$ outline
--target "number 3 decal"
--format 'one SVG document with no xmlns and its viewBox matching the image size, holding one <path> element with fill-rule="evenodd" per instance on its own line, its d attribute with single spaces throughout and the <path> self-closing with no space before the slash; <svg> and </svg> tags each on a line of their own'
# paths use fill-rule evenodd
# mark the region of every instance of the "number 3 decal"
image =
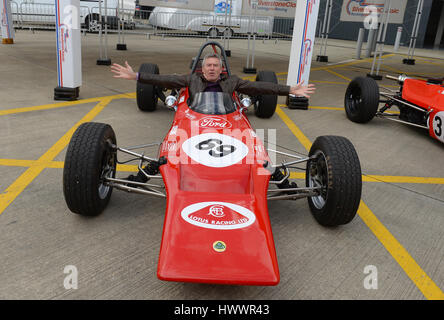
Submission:
<svg viewBox="0 0 444 320">
<path fill-rule="evenodd" d="M 444 142 L 444 133 L 443 129 L 444 123 L 443 124 L 444 118 L 444 112 L 442 111 L 436 114 L 433 119 L 433 129 L 434 133 L 436 136 L 436 138 Z"/>
</svg>

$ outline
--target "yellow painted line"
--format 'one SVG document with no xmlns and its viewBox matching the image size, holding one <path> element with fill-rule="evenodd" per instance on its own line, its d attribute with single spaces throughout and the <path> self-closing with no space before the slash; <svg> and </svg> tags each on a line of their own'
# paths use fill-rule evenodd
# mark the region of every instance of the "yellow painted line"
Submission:
<svg viewBox="0 0 444 320">
<path fill-rule="evenodd" d="M 63 162 L 59 161 L 46 161 L 32 160 L 10 159 L 0 159 L 0 166 L 24 167 L 41 166 L 42 166 L 46 168 L 63 168 Z"/>
<path fill-rule="evenodd" d="M 48 150 L 36 161 L 43 163 L 51 161 L 67 146 L 72 135 L 75 131 L 82 123 L 91 121 L 93 119 L 114 99 L 110 97 L 101 101 L 67 132 Z M 7 208 L 28 185 L 46 168 L 40 164 L 35 166 L 30 167 L 7 188 L 4 192 L 0 194 L 0 215 Z"/>
<path fill-rule="evenodd" d="M 345 63 L 318 67 L 311 68 L 311 71 L 330 70 L 331 69 L 344 67 L 367 62 L 372 62 L 374 58 L 365 58 L 367 59 L 357 60 Z M 389 58 L 395 56 L 395 54 L 387 54 L 380 57 L 383 59 Z M 275 74 L 278 76 L 281 75 L 286 75 L 289 73 L 287 72 L 280 72 Z"/>
<path fill-rule="evenodd" d="M 401 74 L 406 73 L 404 71 L 388 66 L 384 64 L 381 64 L 381 68 L 382 67 L 391 71 L 398 74 Z"/>
<path fill-rule="evenodd" d="M 431 184 L 444 185 L 444 178 L 434 177 L 424 177 L 402 176 L 396 176 L 374 175 L 363 175 L 362 178 L 363 182 L 387 183 L 418 184 Z M 290 179 L 305 179 L 305 172 L 290 172 Z"/>
<path fill-rule="evenodd" d="M 358 211 L 359 216 L 397 262 L 426 298 L 430 300 L 444 300 L 444 294 L 438 286 L 433 281 L 416 262 L 407 251 L 378 219 L 363 201 L 361 201 Z"/>
<path fill-rule="evenodd" d="M 110 98 L 115 99 L 126 98 L 133 99 L 137 96 L 135 92 L 133 93 L 119 94 L 115 95 L 100 97 L 84 99 L 73 101 L 63 102 L 36 106 L 19 108 L 8 109 L 4 110 L 0 110 L 0 116 L 11 114 L 14 114 L 34 111 L 54 109 L 63 107 L 67 107 L 75 105 L 101 101 L 104 99 L 108 99 Z"/>
<path fill-rule="evenodd" d="M 308 82 L 313 83 L 329 84 L 340 85 L 347 85 L 350 83 L 348 82 L 341 82 L 331 81 L 315 80 L 311 80 Z M 285 81 L 286 81 L 286 78 L 278 78 L 278 80 Z"/>
<path fill-rule="evenodd" d="M 441 66 L 441 68 L 444 64 L 441 62 L 433 62 L 424 60 L 420 60 L 422 64 L 423 63 L 437 66 Z"/>
<path fill-rule="evenodd" d="M 311 142 L 285 113 L 281 108 L 281 107 L 277 106 L 276 111 L 276 112 L 290 130 L 298 139 L 305 148 L 307 150 L 309 150 L 311 146 Z"/>
<path fill-rule="evenodd" d="M 341 107 L 331 107 L 313 106 L 309 106 L 309 109 L 327 110 L 341 111 L 345 111 L 345 109 Z M 385 113 L 394 114 L 399 114 L 399 112 L 395 111 L 385 111 Z M 279 107 L 284 108 L 288 108 L 287 105 L 283 104 L 278 104 Z"/>
<path fill-rule="evenodd" d="M 357 60 L 341 64 L 333 65 L 328 66 L 311 68 L 311 71 L 325 70 L 330 69 L 338 68 L 346 66 L 349 66 L 362 63 L 371 62 L 373 61 L 373 58 L 365 58 L 367 59 Z M 384 59 L 389 58 L 395 55 L 396 54 L 386 54 L 388 55 L 384 55 L 380 58 Z"/>
<path fill-rule="evenodd" d="M 10 159 L 0 159 L 0 166 L 22 167 L 43 166 L 46 168 L 60 169 L 64 169 L 64 161 L 46 161 L 32 160 Z M 128 172 L 138 172 L 138 165 L 131 165 L 117 164 L 117 171 Z"/>
<path fill-rule="evenodd" d="M 428 57 L 414 56 L 414 58 L 420 60 L 424 61 L 431 60 L 441 62 L 444 64 L 444 60 L 439 58 Z M 406 54 L 396 54 L 399 55 L 397 56 L 408 57 L 408 55 Z"/>
<path fill-rule="evenodd" d="M 397 262 L 427 299 L 433 300 L 438 299 L 444 299 L 444 294 L 441 290 L 422 269 L 410 255 L 407 251 L 378 219 L 362 200 L 357 213 L 389 253 Z M 279 106 L 277 109 L 277 113 L 305 148 L 308 152 L 312 144 L 303 133 L 283 111 Z"/>
<path fill-rule="evenodd" d="M 328 110 L 345 111 L 345 109 L 340 107 L 325 107 L 309 106 L 309 109 L 313 109 Z"/>
<path fill-rule="evenodd" d="M 347 85 L 350 83 L 348 82 L 342 82 L 330 81 L 314 80 L 310 80 L 310 82 L 326 84 L 334 84 L 343 85 Z"/>
<path fill-rule="evenodd" d="M 309 106 L 309 109 L 329 110 L 341 111 L 345 111 L 345 108 L 337 107 L 325 107 L 313 106 Z M 392 114 L 399 114 L 399 112 L 397 111 L 385 111 L 385 113 Z"/>
<path fill-rule="evenodd" d="M 382 182 L 395 183 L 428 184 L 444 184 L 444 178 L 434 177 L 423 177 L 401 176 L 395 176 L 375 175 L 365 175 L 367 176 L 363 176 L 363 181 L 370 182 Z"/>
<path fill-rule="evenodd" d="M 353 80 L 340 74 L 336 72 L 329 69 L 324 70 L 339 77 L 345 80 L 351 82 L 349 81 Z"/>
</svg>

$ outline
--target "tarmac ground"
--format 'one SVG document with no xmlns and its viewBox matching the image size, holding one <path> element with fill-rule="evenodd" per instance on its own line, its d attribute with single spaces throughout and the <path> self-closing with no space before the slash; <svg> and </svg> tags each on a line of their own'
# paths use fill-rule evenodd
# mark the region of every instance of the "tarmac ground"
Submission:
<svg viewBox="0 0 444 320">
<path fill-rule="evenodd" d="M 250 109 L 247 113 L 254 128 L 264 130 L 265 135 L 276 133 L 278 147 L 307 155 L 312 142 L 320 135 L 339 135 L 347 137 L 354 145 L 360 158 L 363 176 L 362 201 L 356 217 L 351 223 L 337 228 L 326 228 L 318 225 L 312 216 L 306 200 L 292 201 L 269 201 L 269 213 L 278 257 L 281 280 L 277 287 L 237 286 L 166 282 L 157 279 L 156 272 L 165 211 L 165 200 L 115 190 L 107 209 L 99 217 L 87 218 L 71 213 L 65 203 L 62 186 L 63 163 L 67 146 L 74 131 L 83 122 L 91 121 L 109 123 L 116 133 L 118 146 L 131 146 L 162 141 L 174 116 L 171 110 L 160 107 L 153 113 L 144 113 L 138 110 L 135 99 L 135 82 L 113 78 L 109 67 L 96 65 L 99 54 L 97 34 L 82 35 L 82 63 L 83 77 L 79 100 L 72 102 L 53 101 L 57 80 L 55 32 L 18 30 L 14 44 L 0 46 L 0 261 L 0 299 L 382 299 L 444 299 L 444 146 L 419 129 L 377 118 L 364 125 L 348 121 L 344 111 L 344 92 L 351 79 L 368 73 L 373 59 L 354 60 L 355 49 L 352 42 L 330 40 L 328 49 L 329 63 L 316 62 L 316 45 L 310 80 L 318 89 L 311 98 L 309 110 L 290 110 L 285 105 L 285 97 L 280 97 L 277 112 L 271 119 L 258 119 Z M 111 61 L 122 64 L 126 60 L 136 69 L 143 62 L 157 63 L 162 74 L 188 72 L 191 59 L 205 39 L 175 38 L 149 38 L 140 34 L 126 37 L 127 51 L 115 51 L 116 36 L 110 34 L 108 52 Z M 436 77 L 444 75 L 444 59 L 442 51 L 417 50 L 416 65 L 403 65 L 406 47 L 395 53 L 386 46 L 381 67 L 381 75 L 404 73 L 413 76 Z M 260 70 L 274 70 L 281 83 L 286 83 L 290 42 L 259 39 L 256 44 L 255 66 Z M 254 81 L 255 76 L 241 73 L 246 63 L 247 42 L 233 39 L 230 43 L 232 73 Z M 68 274 L 66 266 L 75 266 L 78 273 L 78 289 L 65 289 L 64 282 Z M 117 176 L 124 177 L 135 170 L 135 166 L 121 166 Z M 397 83 L 384 78 L 379 84 L 393 90 Z M 295 181 L 303 185 L 302 175 L 294 174 Z M 368 288 L 369 276 L 373 278 L 372 287 Z"/>
</svg>

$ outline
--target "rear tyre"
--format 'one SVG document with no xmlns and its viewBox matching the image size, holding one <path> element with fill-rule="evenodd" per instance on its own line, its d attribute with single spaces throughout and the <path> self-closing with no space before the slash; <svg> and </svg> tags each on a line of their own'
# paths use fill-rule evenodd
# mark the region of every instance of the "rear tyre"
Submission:
<svg viewBox="0 0 444 320">
<path fill-rule="evenodd" d="M 358 123 L 366 123 L 373 119 L 376 114 L 379 103 L 379 89 L 378 85 L 374 79 L 367 77 L 358 77 L 353 79 L 348 86 L 345 96 L 345 108 L 347 117 L 352 121 Z"/>
<path fill-rule="evenodd" d="M 255 115 L 261 118 L 268 118 L 272 117 L 275 112 L 277 105 L 278 95 L 262 95 L 256 97 L 256 102 L 254 106 Z M 262 81 L 271 82 L 277 84 L 278 82 L 276 75 L 273 71 L 259 71 L 256 78 L 256 81 Z"/>
<path fill-rule="evenodd" d="M 355 149 L 351 142 L 347 138 L 336 136 L 320 136 L 315 141 L 310 149 L 309 156 L 315 158 L 308 161 L 306 171 L 306 183 L 307 187 L 322 187 L 318 196 L 307 197 L 311 212 L 318 223 L 324 226 L 335 226 L 349 223 L 355 216 L 360 202 L 362 186 L 362 182 L 361 169 L 359 159 Z"/>
<path fill-rule="evenodd" d="M 111 144 L 116 144 L 116 136 L 111 126 L 106 124 L 100 123 L 88 122 L 79 126 L 73 135 L 69 144 L 65 158 L 63 177 L 63 189 L 65 200 L 69 209 L 74 213 L 86 216 L 95 216 L 101 213 L 105 208 L 109 202 L 113 188 L 104 184 L 105 178 L 115 178 L 117 157 L 116 152 L 111 146 Z"/>
<path fill-rule="evenodd" d="M 153 111 L 156 109 L 158 98 L 156 94 L 155 86 L 150 84 L 145 84 L 138 81 L 137 82 L 136 94 L 137 98 L 137 105 L 140 110 L 145 111 Z M 155 64 L 146 63 L 141 65 L 139 69 L 139 73 L 159 74 L 159 67 Z"/>
</svg>

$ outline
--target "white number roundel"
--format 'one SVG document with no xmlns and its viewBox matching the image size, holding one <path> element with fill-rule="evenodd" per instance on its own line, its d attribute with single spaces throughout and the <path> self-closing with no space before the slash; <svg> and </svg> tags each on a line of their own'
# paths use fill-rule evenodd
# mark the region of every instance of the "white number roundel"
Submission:
<svg viewBox="0 0 444 320">
<path fill-rule="evenodd" d="M 436 136 L 436 138 L 443 142 L 444 142 L 444 111 L 440 111 L 434 115 L 432 122 L 433 127 L 433 131 Z"/>
<path fill-rule="evenodd" d="M 248 153 L 248 147 L 241 141 L 233 137 L 217 133 L 207 133 L 203 134 L 197 135 L 186 140 L 182 145 L 182 150 L 193 160 L 203 165 L 211 167 L 226 167 L 237 163 L 244 159 Z"/>
</svg>

